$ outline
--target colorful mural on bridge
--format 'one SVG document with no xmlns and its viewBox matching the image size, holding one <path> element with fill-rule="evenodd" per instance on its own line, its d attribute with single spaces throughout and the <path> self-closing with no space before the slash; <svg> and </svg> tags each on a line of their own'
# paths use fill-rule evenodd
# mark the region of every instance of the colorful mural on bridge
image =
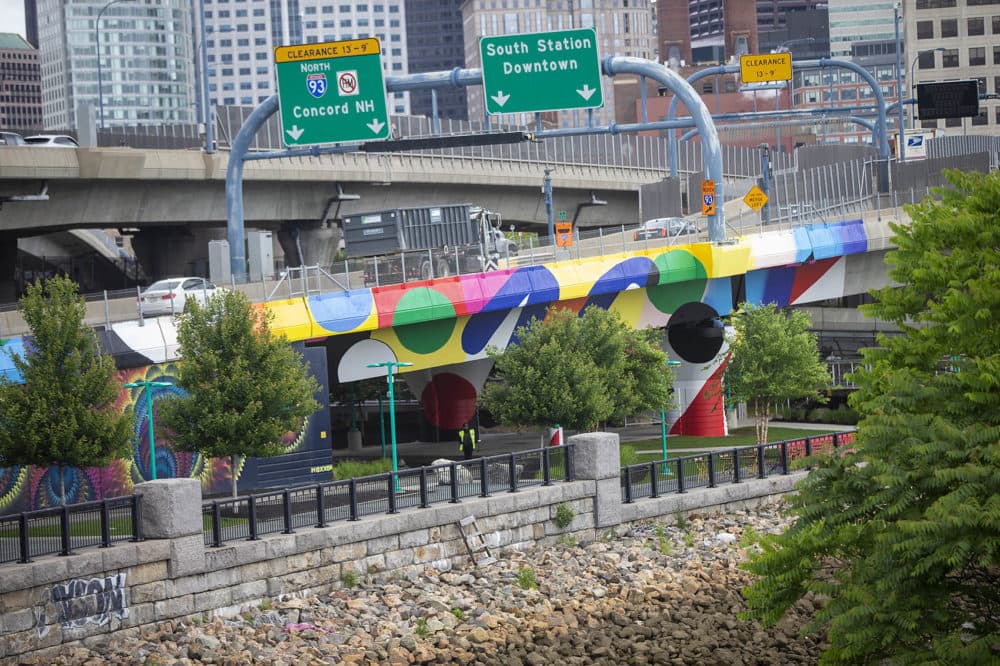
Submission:
<svg viewBox="0 0 1000 666">
<path fill-rule="evenodd" d="M 617 311 L 630 325 L 667 327 L 674 312 L 688 303 L 702 303 L 721 316 L 733 309 L 733 277 L 744 280 L 743 290 L 749 302 L 794 305 L 843 295 L 852 262 L 869 248 L 861 219 L 781 231 L 765 232 L 727 244 L 697 243 L 387 286 L 315 295 L 260 304 L 274 314 L 272 330 L 324 356 L 323 385 L 328 367 L 331 381 L 344 382 L 380 375 L 366 367 L 372 361 L 395 360 L 413 363 L 402 376 L 420 398 L 428 421 L 443 429 L 455 428 L 474 413 L 477 395 L 489 372 L 488 348 L 504 348 L 514 341 L 516 328 L 555 304 L 579 311 L 591 304 Z M 170 316 L 144 322 L 122 322 L 97 332 L 101 343 L 130 378 L 147 374 L 152 378 L 169 377 L 178 355 L 175 324 Z M 720 409 L 707 416 L 698 400 L 718 391 L 722 367 L 689 362 L 675 353 L 671 356 L 684 364 L 678 371 L 687 387 L 672 417 L 672 430 L 716 435 L 726 426 Z M 78 472 L 75 487 L 81 500 L 104 494 L 110 488 L 126 490 L 146 477 L 150 458 L 140 443 L 147 430 L 138 419 L 132 458 L 98 472 Z M 28 473 L 17 468 L 0 469 L 0 513 L 12 506 L 46 506 L 52 496 L 44 471 Z M 175 453 L 165 444 L 156 451 L 158 469 L 169 469 L 172 474 L 200 478 L 207 490 L 229 476 L 225 463 Z M 23 342 L 18 338 L 0 341 L 0 374 L 13 372 L 8 353 L 23 354 Z M 123 406 L 145 398 L 131 394 L 123 397 Z M 314 440 L 303 448 L 319 450 Z"/>
</svg>

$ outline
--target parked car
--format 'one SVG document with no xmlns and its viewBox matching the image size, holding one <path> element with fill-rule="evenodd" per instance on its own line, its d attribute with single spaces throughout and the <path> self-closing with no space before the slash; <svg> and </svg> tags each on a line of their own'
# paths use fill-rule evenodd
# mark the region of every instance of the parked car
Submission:
<svg viewBox="0 0 1000 666">
<path fill-rule="evenodd" d="M 26 145 L 25 139 L 21 135 L 14 132 L 0 131 L 0 146 L 4 145 L 13 146 L 21 146 Z"/>
<path fill-rule="evenodd" d="M 679 217 L 668 217 L 648 220 L 641 225 L 634 233 L 634 240 L 644 240 L 654 238 L 662 238 L 673 237 L 684 235 L 696 234 L 700 231 L 697 226 Z"/>
<path fill-rule="evenodd" d="M 63 135 L 44 134 L 42 135 L 36 135 L 25 137 L 24 141 L 27 145 L 34 146 L 65 148 L 78 148 L 79 144 L 73 136 Z"/>
<path fill-rule="evenodd" d="M 175 314 L 184 312 L 189 301 L 194 301 L 204 305 L 208 298 L 217 292 L 217 287 L 212 282 L 200 277 L 178 277 L 155 282 L 142 292 L 139 298 L 141 311 L 144 316 L 153 315 Z"/>
</svg>

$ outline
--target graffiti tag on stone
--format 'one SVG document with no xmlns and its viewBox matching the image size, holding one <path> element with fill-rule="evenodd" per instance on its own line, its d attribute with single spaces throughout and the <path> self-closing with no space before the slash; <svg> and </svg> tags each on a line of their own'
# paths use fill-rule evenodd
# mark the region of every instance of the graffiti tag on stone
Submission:
<svg viewBox="0 0 1000 666">
<path fill-rule="evenodd" d="M 36 628 L 41 638 L 47 631 L 46 627 L 48 615 L 46 608 L 51 608 L 64 630 L 68 630 L 90 626 L 105 626 L 113 619 L 124 619 L 128 617 L 125 582 L 126 576 L 125 571 L 115 575 L 86 579 L 76 579 L 65 583 L 53 585 L 48 591 L 48 604 L 43 601 L 43 605 L 36 614 Z"/>
</svg>

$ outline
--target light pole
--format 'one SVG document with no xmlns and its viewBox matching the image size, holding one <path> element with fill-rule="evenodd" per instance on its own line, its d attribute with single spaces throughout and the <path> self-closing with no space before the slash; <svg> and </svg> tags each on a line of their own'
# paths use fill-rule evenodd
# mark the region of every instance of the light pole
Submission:
<svg viewBox="0 0 1000 666">
<path fill-rule="evenodd" d="M 367 367 L 372 368 L 385 367 L 387 374 L 388 394 L 390 417 L 390 437 L 391 445 L 392 465 L 393 473 L 398 472 L 397 448 L 394 403 L 394 391 L 393 368 L 407 367 L 414 365 L 408 362 L 388 361 L 369 363 Z M 395 477 L 395 481 L 398 488 L 398 477 Z"/>
<path fill-rule="evenodd" d="M 555 247 L 554 214 L 554 209 L 551 177 L 551 173 L 556 169 L 552 168 L 544 168 L 543 193 L 546 207 L 547 221 L 547 229 L 550 241 Z"/>
<path fill-rule="evenodd" d="M 157 480 L 157 475 L 155 451 L 155 441 L 153 415 L 153 397 L 152 388 L 173 386 L 172 383 L 144 380 L 134 382 L 123 385 L 127 388 L 142 388 L 146 391 L 147 411 L 147 416 L 149 436 L 149 446 L 150 466 L 151 476 L 153 480 Z"/>
<path fill-rule="evenodd" d="M 942 52 L 946 50 L 944 47 L 935 47 L 917 51 L 911 62 L 910 71 L 910 86 L 911 90 L 914 90 L 916 85 L 915 76 L 915 66 L 919 59 L 920 55 L 927 53 Z M 915 127 L 916 114 L 911 105 L 911 128 Z M 913 94 L 910 95 L 912 98 Z"/>
<path fill-rule="evenodd" d="M 205 127 L 205 153 L 214 153 L 214 117 L 210 98 L 208 68 L 206 26 L 205 19 L 204 0 L 198 0 L 199 10 L 200 42 L 200 52 L 203 104 L 202 103 L 203 120 Z"/>
<path fill-rule="evenodd" d="M 899 162 L 905 163 L 905 138 L 903 98 L 903 73 L 902 48 L 900 26 L 901 16 L 900 11 L 901 7 L 901 3 L 897 1 L 893 5 L 894 14 L 897 88 L 898 114 L 897 113 L 898 144 Z"/>
<path fill-rule="evenodd" d="M 100 22 L 105 11 L 111 6 L 120 2 L 131 1 L 129 0 L 112 0 L 105 4 L 98 13 L 97 19 L 95 25 L 97 53 L 98 89 L 99 115 L 99 125 L 100 129 L 104 129 L 103 100 L 102 79 L 101 50 L 100 37 Z"/>
</svg>

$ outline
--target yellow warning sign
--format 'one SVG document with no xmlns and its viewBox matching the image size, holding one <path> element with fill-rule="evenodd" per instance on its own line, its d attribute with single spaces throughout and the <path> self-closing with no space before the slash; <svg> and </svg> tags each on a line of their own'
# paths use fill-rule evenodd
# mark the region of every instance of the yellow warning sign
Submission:
<svg viewBox="0 0 1000 666">
<path fill-rule="evenodd" d="M 746 204 L 755 211 L 759 211 L 768 201 L 768 197 L 758 186 L 753 185 L 743 199 Z"/>
<path fill-rule="evenodd" d="M 745 55 L 740 57 L 741 73 L 741 79 L 745 83 L 791 80 L 792 76 L 792 56 L 790 52 L 755 55 Z"/>
</svg>

